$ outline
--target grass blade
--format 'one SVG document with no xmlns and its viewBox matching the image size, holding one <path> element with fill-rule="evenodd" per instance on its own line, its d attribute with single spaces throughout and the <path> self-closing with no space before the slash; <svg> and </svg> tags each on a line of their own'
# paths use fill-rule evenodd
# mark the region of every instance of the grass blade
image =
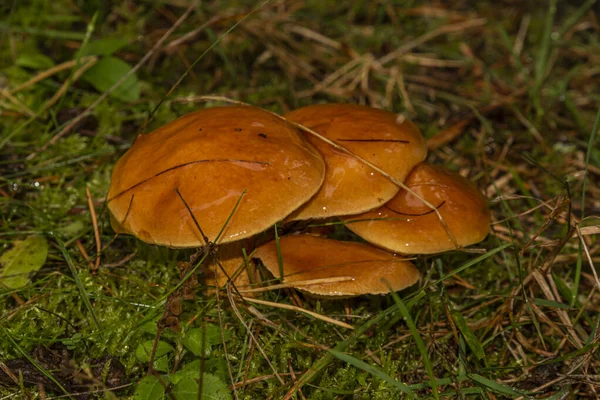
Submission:
<svg viewBox="0 0 600 400">
<path fill-rule="evenodd" d="M 244 189 L 238 198 L 231 212 L 228 216 L 226 220 L 221 228 L 214 241 L 214 243 L 218 243 L 218 242 L 221 237 L 223 233 L 240 204 L 242 199 L 246 192 L 246 188 L 244 188 Z"/>
<path fill-rule="evenodd" d="M 385 373 L 381 370 L 358 359 L 350 355 L 334 350 L 329 350 L 329 352 L 339 359 L 352 365 L 357 368 L 369 373 L 383 381 L 388 383 L 397 389 L 408 395 L 411 398 L 415 398 L 414 392 L 407 386 L 398 381 Z"/>
<path fill-rule="evenodd" d="M 562 25 L 560 30 L 558 33 L 558 37 L 561 38 L 578 22 L 597 1 L 598 0 L 587 0 L 581 7 L 574 12 L 566 19 Z"/>
<path fill-rule="evenodd" d="M 535 77 L 533 90 L 534 104 L 538 119 L 539 120 L 544 113 L 543 107 L 541 105 L 541 89 L 547 70 L 547 64 L 551 47 L 552 35 L 552 27 L 557 8 L 557 0 L 549 0 L 548 9 L 545 22 L 544 30 L 541 43 L 537 57 L 537 61 L 535 65 Z"/>
<path fill-rule="evenodd" d="M 94 310 L 89 299 L 89 296 L 79 276 L 76 268 L 63 242 L 59 237 L 53 236 L 64 258 L 68 265 L 74 280 L 79 291 L 82 299 L 85 305 L 92 317 L 94 323 L 98 330 L 101 336 L 100 332 L 102 329 L 100 323 Z"/>
<path fill-rule="evenodd" d="M 482 255 L 464 264 L 460 267 L 452 271 L 446 275 L 428 285 L 429 286 L 434 286 L 455 275 L 489 258 L 497 253 L 502 251 L 507 248 L 513 246 L 513 243 L 507 243 L 494 249 L 489 251 Z M 413 305 L 409 301 L 409 305 Z"/>
<path fill-rule="evenodd" d="M 397 312 L 397 307 L 394 305 L 381 312 L 374 318 L 366 322 L 357 328 L 355 330 L 351 335 L 336 345 L 333 350 L 340 352 L 345 351 L 350 345 L 354 343 L 367 331 L 390 316 Z M 292 398 L 296 391 L 315 377 L 317 373 L 331 363 L 335 359 L 334 355 L 328 352 L 313 365 L 309 370 L 299 377 L 295 384 L 282 399 L 284 400 L 288 400 Z"/>
<path fill-rule="evenodd" d="M 459 329 L 468 345 L 471 349 L 477 358 L 479 360 L 483 359 L 485 354 L 483 347 L 477 337 L 474 333 L 468 326 L 467 322 L 459 311 L 455 310 L 451 310 L 451 315 L 456 325 Z"/>
<path fill-rule="evenodd" d="M 586 151 L 585 167 L 582 185 L 581 214 L 581 220 L 585 219 L 585 206 L 586 188 L 589 164 L 595 138 L 600 125 L 600 109 L 596 115 L 596 116 Z M 571 306 L 574 306 L 577 300 L 578 290 L 580 283 L 583 260 L 583 246 L 580 240 L 579 244 L 574 281 L 570 302 Z"/>
<path fill-rule="evenodd" d="M 6 329 L 0 324 L 0 329 L 9 340 L 15 348 L 36 368 L 45 376 L 55 384 L 62 391 L 70 398 L 72 398 L 64 387 L 55 379 L 53 375 L 44 368 L 38 363 L 28 354 L 24 350 L 14 339 Z"/>
<path fill-rule="evenodd" d="M 478 374 L 468 374 L 469 378 L 480 385 L 484 386 L 493 392 L 506 395 L 513 397 L 518 397 L 525 396 L 525 393 L 516 390 L 511 387 L 501 384 L 497 382 L 484 377 Z"/>
<path fill-rule="evenodd" d="M 405 304 L 396 293 L 392 291 L 391 294 L 400 312 L 404 318 L 413 336 L 423 359 L 423 363 L 429 376 L 431 386 L 434 398 L 439 400 L 439 395 L 437 383 L 433 371 L 433 367 L 427 353 L 427 349 L 422 339 L 414 321 L 411 316 Z"/>
</svg>

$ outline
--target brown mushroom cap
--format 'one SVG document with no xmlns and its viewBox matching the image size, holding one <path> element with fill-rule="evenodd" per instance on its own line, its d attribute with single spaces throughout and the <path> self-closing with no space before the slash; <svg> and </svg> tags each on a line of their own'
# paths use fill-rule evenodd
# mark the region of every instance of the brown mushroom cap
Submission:
<svg viewBox="0 0 600 400">
<path fill-rule="evenodd" d="M 382 279 L 386 280 L 394 291 L 400 290 L 412 285 L 419 280 L 419 271 L 409 262 L 397 256 L 362 243 L 340 241 L 307 235 L 293 235 L 280 238 L 280 249 L 283 262 L 284 277 L 283 282 L 292 284 L 298 282 L 297 288 L 318 296 L 355 296 L 365 294 L 384 294 L 389 293 L 389 288 Z M 260 247 L 255 251 L 253 257 L 259 258 L 267 269 L 277 278 L 280 274 L 277 247 L 275 241 L 271 241 Z M 299 281 L 327 278 L 341 278 L 346 276 L 352 280 L 306 285 L 301 285 Z"/>
<path fill-rule="evenodd" d="M 307 201 L 320 187 L 324 178 L 325 166 L 321 157 L 294 127 L 267 112 L 255 107 L 215 107 L 188 114 L 146 135 L 140 135 L 115 166 L 108 196 L 108 206 L 115 232 L 132 234 L 146 242 L 174 247 L 195 247 L 205 244 L 189 212 L 175 190 L 180 191 L 209 240 L 214 241 L 230 215 L 235 210 L 220 239 L 218 243 L 226 243 L 251 236 L 268 228 Z M 239 205 L 236 210 L 234 205 L 241 198 Z"/>
<path fill-rule="evenodd" d="M 394 113 L 369 107 L 349 104 L 327 104 L 304 107 L 286 114 L 283 117 L 312 129 L 380 168 L 402 182 L 414 166 L 425 159 L 427 150 L 425 142 L 417 127 L 407 120 L 398 123 L 398 116 Z M 326 178 L 321 189 L 310 201 L 291 215 L 289 219 L 298 220 L 356 214 L 378 207 L 392 198 L 398 192 L 399 188 L 383 176 L 357 159 L 338 150 L 310 134 L 306 134 L 307 138 L 321 153 L 325 159 L 327 166 Z"/>
<path fill-rule="evenodd" d="M 451 250 L 456 248 L 435 212 L 415 196 L 403 189 L 390 201 L 380 208 L 355 216 L 342 217 L 348 228 L 369 242 L 392 251 L 407 254 L 428 254 Z M 458 245 L 462 247 L 477 243 L 485 238 L 490 228 L 490 214 L 486 200 L 476 187 L 460 175 L 446 171 L 440 167 L 425 163 L 421 163 L 413 170 L 405 182 L 408 187 L 428 202 L 437 207 Z"/>
</svg>

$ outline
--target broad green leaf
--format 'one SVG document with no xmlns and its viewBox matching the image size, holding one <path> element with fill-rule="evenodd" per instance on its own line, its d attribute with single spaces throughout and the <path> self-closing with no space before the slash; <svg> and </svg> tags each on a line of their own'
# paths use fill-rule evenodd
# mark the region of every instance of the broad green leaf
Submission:
<svg viewBox="0 0 600 400">
<path fill-rule="evenodd" d="M 484 350 L 482 345 L 475 334 L 473 332 L 468 326 L 468 325 L 461 313 L 456 310 L 451 310 L 451 314 L 452 318 L 462 334 L 466 342 L 473 352 L 477 358 L 477 359 L 481 360 L 484 356 Z"/>
<path fill-rule="evenodd" d="M 184 378 L 178 382 L 175 386 L 172 391 L 175 398 L 177 400 L 198 399 L 198 383 L 192 378 Z"/>
<path fill-rule="evenodd" d="M 155 376 L 150 375 L 143 378 L 138 384 L 135 390 L 133 398 L 136 400 L 161 400 L 165 398 L 165 388 Z"/>
<path fill-rule="evenodd" d="M 39 53 L 32 54 L 21 55 L 16 59 L 15 64 L 21 67 L 34 69 L 39 70 L 43 70 L 51 68 L 55 65 L 54 61 L 46 55 Z"/>
<path fill-rule="evenodd" d="M 154 343 L 154 340 L 149 340 L 137 346 L 135 353 L 137 359 L 141 362 L 149 362 L 153 347 Z M 159 341 L 156 348 L 155 359 L 157 359 L 162 356 L 171 352 L 174 351 L 173 346 L 166 342 Z"/>
<path fill-rule="evenodd" d="M 144 332 L 149 333 L 155 336 L 158 330 L 157 323 L 157 321 L 152 320 L 145 323 L 141 325 L 139 329 Z"/>
<path fill-rule="evenodd" d="M 14 241 L 12 249 L 4 252 L 0 258 L 0 265 L 2 268 L 0 271 L 0 284 L 13 289 L 24 287 L 29 283 L 29 273 L 39 270 L 45 263 L 48 252 L 48 244 L 46 238 L 39 236 L 31 236 L 23 241 Z"/>
<path fill-rule="evenodd" d="M 202 400 L 231 400 L 232 398 L 231 394 L 226 384 L 220 379 L 212 374 L 204 373 L 203 375 Z M 196 379 L 190 378 L 184 378 L 177 383 L 173 389 L 173 394 L 177 400 L 197 399 L 199 387 Z"/>
<path fill-rule="evenodd" d="M 157 371 L 163 372 L 167 372 L 171 369 L 169 357 L 166 355 L 163 356 L 155 358 L 153 368 Z"/>
<path fill-rule="evenodd" d="M 131 70 L 129 64 L 115 57 L 109 56 L 103 58 L 83 74 L 82 79 L 94 86 L 99 92 L 104 92 L 109 89 Z M 137 77 L 134 73 L 126 79 L 121 85 L 109 95 L 113 97 L 126 102 L 133 102 L 138 100 L 140 96 L 140 85 Z"/>
<path fill-rule="evenodd" d="M 368 364 L 350 355 L 334 350 L 329 350 L 329 352 L 339 359 L 348 363 L 355 367 L 367 372 L 383 381 L 387 382 L 390 385 L 406 394 L 411 398 L 415 398 L 413 391 L 407 386 L 388 375 L 378 368 Z"/>
<path fill-rule="evenodd" d="M 209 357 L 211 352 L 211 346 L 208 341 L 208 336 L 204 345 L 204 350 L 202 343 L 202 329 L 197 329 L 192 329 L 188 331 L 182 341 L 183 345 L 189 350 L 197 356 Z"/>
<path fill-rule="evenodd" d="M 222 344 L 222 336 L 224 336 L 225 340 L 229 340 L 233 333 L 225 329 L 222 332 L 220 327 L 216 325 L 205 325 L 206 332 L 206 336 L 207 342 L 213 345 L 217 345 Z"/>
<path fill-rule="evenodd" d="M 187 378 L 191 378 L 193 379 L 199 377 L 199 373 L 201 365 L 201 360 L 197 359 L 193 361 L 186 364 L 179 370 L 175 373 L 170 375 L 169 379 L 171 383 L 176 384 L 183 379 Z"/>
<path fill-rule="evenodd" d="M 202 334 L 203 328 L 194 328 L 187 331 L 182 342 L 188 349 L 198 356 L 202 354 Z M 220 327 L 213 325 L 206 325 L 204 329 L 206 333 L 204 355 L 206 357 L 210 356 L 211 346 L 221 344 L 222 340 Z M 231 336 L 230 331 L 224 330 L 223 334 L 226 340 Z"/>
<path fill-rule="evenodd" d="M 81 51 L 80 56 L 95 55 L 106 56 L 111 55 L 115 52 L 127 45 L 129 41 L 125 39 L 121 38 L 104 38 L 89 42 Z"/>
</svg>

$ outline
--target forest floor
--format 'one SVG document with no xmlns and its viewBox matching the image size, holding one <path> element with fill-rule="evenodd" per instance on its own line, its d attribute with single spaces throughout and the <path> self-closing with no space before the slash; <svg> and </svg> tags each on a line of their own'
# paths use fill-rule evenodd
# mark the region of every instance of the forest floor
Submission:
<svg viewBox="0 0 600 400">
<path fill-rule="evenodd" d="M 223 0 L 190 7 L 188 1 L 8 1 L 0 5 L 0 247 L 0 398 L 197 398 L 200 370 L 205 398 L 294 399 L 498 398 L 594 399 L 600 397 L 600 282 L 593 264 L 600 264 L 600 140 L 597 136 L 600 105 L 600 2 L 415 1 L 404 7 L 385 0 L 344 2 Z M 177 312 L 180 330 L 156 327 L 181 279 L 177 264 L 188 260 L 194 251 L 152 246 L 126 235 L 114 236 L 105 203 L 113 166 L 141 131 L 149 132 L 185 113 L 225 103 L 201 98 L 206 95 L 224 96 L 280 113 L 311 104 L 330 102 L 363 104 L 396 112 L 413 121 L 429 141 L 429 160 L 468 177 L 487 196 L 494 221 L 488 239 L 466 250 L 418 257 L 413 261 L 423 276 L 418 284 L 393 296 L 366 296 L 343 300 L 314 299 L 288 289 L 265 292 L 258 298 L 275 304 L 249 304 L 222 291 L 218 299 L 199 285 Z M 353 326 L 345 327 L 280 305 L 292 305 Z M 108 90 L 134 67 L 134 71 L 115 91 Z M 335 235 L 350 237 L 342 225 Z"/>
</svg>

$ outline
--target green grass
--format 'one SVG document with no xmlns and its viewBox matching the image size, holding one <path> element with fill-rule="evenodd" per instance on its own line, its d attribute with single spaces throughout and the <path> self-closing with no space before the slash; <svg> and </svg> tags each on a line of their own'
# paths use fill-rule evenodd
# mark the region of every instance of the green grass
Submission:
<svg viewBox="0 0 600 400">
<path fill-rule="evenodd" d="M 0 361 L 23 382 L 15 383 L 0 370 L 0 398 L 49 398 L 95 391 L 100 398 L 132 398 L 136 390 L 172 398 L 183 393 L 197 399 L 193 381 L 203 376 L 203 390 L 232 392 L 241 399 L 274 398 L 316 399 L 475 398 L 597 398 L 600 295 L 586 251 L 595 264 L 600 263 L 599 235 L 590 228 L 580 241 L 574 229 L 600 225 L 600 146 L 597 133 L 600 107 L 598 1 L 562 2 L 459 1 L 443 7 L 441 3 L 376 1 L 287 3 L 242 1 L 201 2 L 165 41 L 166 45 L 210 21 L 207 27 L 192 38 L 153 55 L 124 83 L 131 89 L 106 92 L 129 69 L 138 63 L 187 10 L 175 1 L 103 2 L 54 1 L 9 2 L 0 9 L 0 150 L 0 255 L 31 235 L 43 236 L 49 244 L 45 265 L 30 275 L 28 285 L 14 289 L 0 287 Z M 189 260 L 193 252 L 149 246 L 132 237 L 113 234 L 105 204 L 112 168 L 141 130 L 148 132 L 184 114 L 220 102 L 195 100 L 199 96 L 212 94 L 246 102 L 280 113 L 318 102 L 352 102 L 380 107 L 410 116 L 428 139 L 461 121 L 469 121 L 453 140 L 431 151 L 427 159 L 467 175 L 489 197 L 494 221 L 493 233 L 477 247 L 486 253 L 454 252 L 415 259 L 423 277 L 419 285 L 392 296 L 329 301 L 297 295 L 304 308 L 352 324 L 352 331 L 294 311 L 238 301 L 234 309 L 223 291 L 218 300 L 197 286 L 194 299 L 182 301 L 181 332 L 156 327 L 185 286 L 176 263 Z M 85 188 L 90 190 L 98 218 L 102 248 L 98 253 Z M 33 77 L 68 61 L 73 65 L 17 91 L 13 90 Z M 289 289 L 260 294 L 262 300 L 292 305 Z M 150 359 L 140 353 L 156 342 L 161 350 L 153 365 L 156 375 L 147 375 Z M 104 95 L 103 99 L 70 131 L 63 128 Z M 206 264 L 195 263 L 183 277 L 207 273 Z M 327 78 L 353 61 L 355 65 L 336 79 Z M 398 48 L 407 49 L 403 58 L 384 59 Z M 97 56 L 87 74 L 82 70 L 89 55 Z M 353 237 L 338 224 L 336 236 Z M 98 256 L 101 260 L 97 274 L 90 269 Z M 64 93 L 48 104 L 64 84 Z M 383 58 L 381 66 L 368 63 Z"/>
</svg>

